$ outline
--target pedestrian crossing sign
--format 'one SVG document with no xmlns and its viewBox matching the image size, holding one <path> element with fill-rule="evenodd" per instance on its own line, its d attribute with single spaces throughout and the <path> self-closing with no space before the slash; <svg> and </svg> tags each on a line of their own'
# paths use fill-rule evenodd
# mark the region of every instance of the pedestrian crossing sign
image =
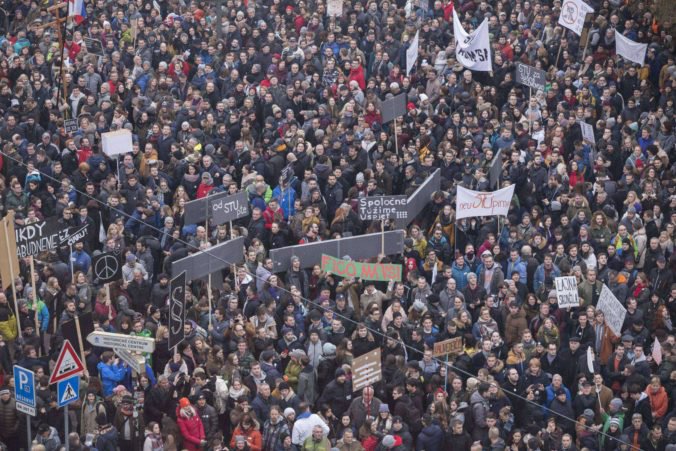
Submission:
<svg viewBox="0 0 676 451">
<path fill-rule="evenodd" d="M 58 408 L 63 407 L 79 399 L 80 377 L 79 375 L 76 375 L 58 382 L 57 387 L 57 392 Z"/>
</svg>

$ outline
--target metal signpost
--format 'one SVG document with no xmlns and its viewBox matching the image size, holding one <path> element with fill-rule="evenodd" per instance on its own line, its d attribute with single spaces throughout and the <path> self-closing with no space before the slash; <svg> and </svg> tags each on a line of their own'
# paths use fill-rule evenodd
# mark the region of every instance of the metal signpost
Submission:
<svg viewBox="0 0 676 451">
<path fill-rule="evenodd" d="M 30 448 L 32 441 L 31 424 L 31 420 L 30 416 L 36 416 L 35 376 L 34 372 L 19 366 L 14 366 L 13 370 L 15 385 L 15 398 L 17 411 L 21 412 L 27 415 L 27 431 L 28 447 Z"/>
</svg>

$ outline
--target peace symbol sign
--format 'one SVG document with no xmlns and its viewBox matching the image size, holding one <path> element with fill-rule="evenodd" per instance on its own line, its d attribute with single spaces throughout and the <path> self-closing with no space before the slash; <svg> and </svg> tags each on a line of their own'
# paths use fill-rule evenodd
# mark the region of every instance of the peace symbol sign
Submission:
<svg viewBox="0 0 676 451">
<path fill-rule="evenodd" d="M 119 271 L 119 267 L 120 263 L 117 257 L 111 254 L 107 254 L 100 257 L 96 262 L 93 269 L 95 277 L 102 281 L 107 281 L 113 279 Z"/>
</svg>

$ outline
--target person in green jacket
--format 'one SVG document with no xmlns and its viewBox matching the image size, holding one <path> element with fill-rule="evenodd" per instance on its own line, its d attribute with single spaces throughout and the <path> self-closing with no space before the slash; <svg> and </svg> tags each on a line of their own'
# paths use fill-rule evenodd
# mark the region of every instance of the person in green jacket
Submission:
<svg viewBox="0 0 676 451">
<path fill-rule="evenodd" d="M 330 451 L 331 447 L 331 444 L 327 437 L 325 437 L 323 429 L 317 425 L 312 429 L 312 435 L 305 440 L 302 446 L 301 451 Z"/>
<path fill-rule="evenodd" d="M 609 404 L 609 412 L 606 412 L 601 408 L 601 418 L 603 422 L 603 433 L 600 438 L 601 450 L 603 448 L 606 435 L 612 424 L 617 425 L 620 431 L 624 431 L 624 419 L 625 413 L 623 410 L 623 401 L 619 398 L 613 398 Z"/>
</svg>

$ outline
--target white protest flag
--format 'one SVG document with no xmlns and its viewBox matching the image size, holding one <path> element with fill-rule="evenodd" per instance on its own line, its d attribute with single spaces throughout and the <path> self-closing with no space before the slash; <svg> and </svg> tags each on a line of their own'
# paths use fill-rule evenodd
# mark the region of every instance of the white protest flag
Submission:
<svg viewBox="0 0 676 451">
<path fill-rule="evenodd" d="M 510 186 L 494 192 L 480 192 L 467 189 L 460 186 L 457 187 L 456 208 L 456 218 L 460 219 L 468 217 L 493 216 L 507 216 L 514 192 L 515 185 Z"/>
<path fill-rule="evenodd" d="M 419 30 L 411 41 L 410 45 L 406 52 L 406 75 L 408 76 L 415 65 L 417 61 L 418 57 L 419 45 Z"/>
<path fill-rule="evenodd" d="M 453 22 L 456 58 L 461 64 L 469 69 L 476 71 L 492 71 L 489 31 L 488 28 L 488 20 L 484 19 L 480 26 L 471 33 L 467 33 L 462 26 L 458 17 L 455 8 L 453 11 Z"/>
<path fill-rule="evenodd" d="M 581 0 L 564 0 L 562 5 L 558 23 L 574 32 L 578 35 L 581 35 L 584 25 L 586 14 L 594 12 L 593 8 Z"/>
<path fill-rule="evenodd" d="M 626 59 L 642 66 L 643 65 L 648 45 L 637 43 L 627 38 L 616 30 L 615 29 L 616 47 L 616 53 Z"/>
</svg>

